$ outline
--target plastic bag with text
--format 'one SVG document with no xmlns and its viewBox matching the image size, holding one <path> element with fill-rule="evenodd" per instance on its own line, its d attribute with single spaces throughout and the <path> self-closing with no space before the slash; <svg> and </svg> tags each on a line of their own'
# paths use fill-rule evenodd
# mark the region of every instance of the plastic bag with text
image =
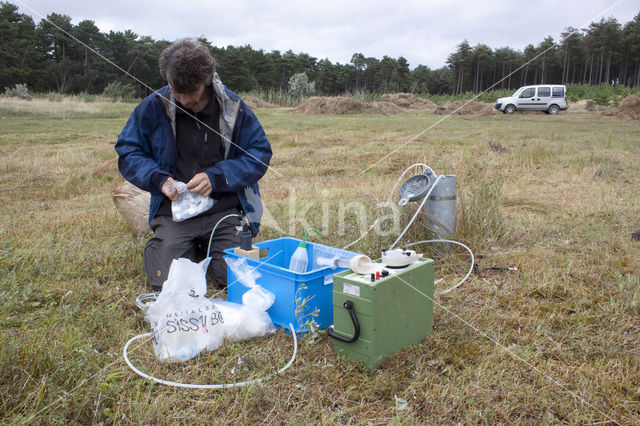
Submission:
<svg viewBox="0 0 640 426">
<path fill-rule="evenodd" d="M 173 260 L 169 272 L 168 277 L 155 303 L 151 304 L 144 317 L 152 326 L 152 338 L 155 354 L 161 360 L 173 362 L 185 361 L 194 357 L 204 350 L 213 350 L 220 346 L 224 337 L 223 316 L 214 301 L 205 297 L 206 289 L 206 270 L 211 259 L 207 258 L 198 264 L 184 258 Z"/>
<path fill-rule="evenodd" d="M 161 360 L 176 362 L 189 360 L 203 351 L 214 350 L 220 346 L 224 338 L 238 340 L 264 336 L 275 331 L 275 327 L 266 311 L 275 299 L 275 295 L 254 283 L 254 295 L 249 304 L 239 304 L 220 299 L 210 299 L 205 297 L 206 289 L 206 272 L 210 258 L 196 264 L 189 259 L 181 258 L 172 262 L 167 279 L 155 302 L 150 305 L 144 318 L 152 325 L 152 339 L 156 356 Z"/>
</svg>

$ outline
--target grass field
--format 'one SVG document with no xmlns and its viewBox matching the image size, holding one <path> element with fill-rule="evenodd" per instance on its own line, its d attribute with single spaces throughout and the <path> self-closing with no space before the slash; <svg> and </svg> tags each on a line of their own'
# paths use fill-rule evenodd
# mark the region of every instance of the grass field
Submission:
<svg viewBox="0 0 640 426">
<path fill-rule="evenodd" d="M 486 271 L 470 277 L 458 290 L 435 298 L 433 335 L 393 356 L 375 372 L 333 354 L 331 340 L 323 333 L 301 339 L 296 363 L 282 375 L 260 385 L 221 391 L 184 390 L 155 385 L 132 373 L 122 359 L 122 348 L 131 337 L 150 330 L 134 303 L 137 295 L 147 291 L 141 257 L 146 238 L 135 237 L 112 204 L 110 192 L 120 181 L 113 145 L 132 108 L 133 104 L 29 102 L 0 99 L 0 396 L 0 423 L 17 424 L 218 422 L 223 423 L 513 423 L 630 424 L 640 422 L 640 242 L 631 240 L 631 233 L 640 227 L 640 124 L 592 114 L 524 114 L 450 118 L 423 132 L 443 116 L 424 114 L 333 116 L 305 116 L 283 109 L 256 110 L 274 148 L 272 168 L 260 182 L 267 213 L 259 240 L 288 235 L 300 237 L 308 225 L 326 231 L 325 244 L 341 247 L 356 239 L 385 209 L 379 208 L 406 167 L 422 161 L 439 173 L 458 175 L 457 239 L 473 249 L 480 267 L 517 266 L 517 271 Z M 131 359 L 146 371 L 169 379 L 195 383 L 220 383 L 260 377 L 284 365 L 291 355 L 291 337 L 280 331 L 268 338 L 231 344 L 181 365 L 157 363 L 149 341 L 131 347 Z M 470 264 L 464 250 L 420 246 L 418 250 L 435 259 L 439 291 L 461 280 Z M 414 202 L 350 249 L 378 257 L 379 249 L 392 243 L 417 206 Z M 426 238 L 419 218 L 403 241 L 408 242 Z"/>
</svg>

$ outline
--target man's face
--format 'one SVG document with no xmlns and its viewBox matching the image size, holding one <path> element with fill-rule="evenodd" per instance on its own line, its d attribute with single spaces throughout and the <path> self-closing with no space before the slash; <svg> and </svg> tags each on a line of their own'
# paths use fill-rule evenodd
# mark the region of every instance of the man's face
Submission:
<svg viewBox="0 0 640 426">
<path fill-rule="evenodd" d="M 187 109 L 198 112 L 204 108 L 207 104 L 208 100 L 205 89 L 206 87 L 204 83 L 201 83 L 196 89 L 196 90 L 190 93 L 181 93 L 175 90 L 172 84 L 169 82 L 169 86 L 176 100 Z"/>
</svg>

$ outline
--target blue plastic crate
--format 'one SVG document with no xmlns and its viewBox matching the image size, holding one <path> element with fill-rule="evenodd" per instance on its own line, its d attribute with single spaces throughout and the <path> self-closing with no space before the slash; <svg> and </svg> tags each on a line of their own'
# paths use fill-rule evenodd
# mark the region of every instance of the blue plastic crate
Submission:
<svg viewBox="0 0 640 426">
<path fill-rule="evenodd" d="M 254 243 L 261 251 L 266 249 L 268 253 L 259 260 L 244 257 L 250 267 L 255 268 L 261 275 L 255 282 L 275 294 L 276 298 L 272 307 L 267 311 L 275 325 L 288 328 L 290 322 L 298 333 L 309 331 L 305 325 L 309 321 L 315 321 L 320 329 L 324 329 L 333 323 L 333 312 L 332 295 L 334 274 L 346 270 L 342 268 L 331 268 L 317 265 L 317 257 L 331 257 L 352 258 L 356 253 L 307 241 L 307 252 L 309 259 L 309 265 L 306 273 L 295 273 L 288 269 L 291 256 L 298 247 L 301 240 L 286 237 L 277 239 Z M 236 277 L 228 266 L 227 271 L 227 292 L 229 301 L 242 304 L 242 296 L 248 289 Z M 235 259 L 242 257 L 234 253 L 234 248 L 224 250 L 226 256 Z M 296 308 L 299 312 L 296 319 Z"/>
</svg>

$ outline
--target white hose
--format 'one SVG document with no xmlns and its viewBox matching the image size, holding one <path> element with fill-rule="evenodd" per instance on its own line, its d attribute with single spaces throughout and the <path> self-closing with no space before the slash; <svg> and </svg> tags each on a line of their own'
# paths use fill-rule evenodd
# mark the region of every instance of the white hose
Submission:
<svg viewBox="0 0 640 426">
<path fill-rule="evenodd" d="M 407 168 L 397 180 L 386 201 L 382 207 L 385 207 L 390 204 L 393 195 L 396 189 L 405 175 L 411 170 L 416 167 L 423 167 L 431 172 L 435 176 L 437 176 L 431 167 L 425 164 L 421 163 L 415 163 Z M 359 238 L 354 241 L 343 247 L 343 250 L 345 250 L 358 242 L 368 234 L 374 227 L 378 222 L 380 218 L 376 218 L 368 230 L 363 233 Z M 413 221 L 413 218 L 407 227 L 408 228 Z M 420 207 L 419 207 L 414 218 L 420 210 Z M 435 187 L 435 183 L 432 187 Z M 425 201 L 428 196 L 425 197 Z M 429 190 L 429 195 L 431 192 Z"/>
<path fill-rule="evenodd" d="M 222 389 L 235 387 L 239 387 L 261 382 L 269 379 L 275 375 L 280 374 L 289 368 L 295 360 L 297 353 L 297 336 L 292 324 L 289 324 L 293 338 L 294 344 L 294 349 L 292 357 L 287 364 L 276 372 L 265 377 L 240 382 L 221 384 L 207 384 L 203 385 L 195 384 L 187 384 L 160 379 L 147 374 L 135 367 L 128 358 L 128 347 L 135 341 L 146 337 L 150 337 L 152 333 L 145 333 L 132 337 L 125 345 L 123 351 L 123 356 L 126 363 L 134 372 L 144 378 L 152 380 L 157 383 L 178 387 L 197 389 Z M 157 298 L 158 293 L 141 294 L 135 302 L 142 310 L 145 306 L 147 301 Z M 238 214 L 229 214 L 220 219 L 216 224 L 212 230 L 207 250 L 207 256 L 209 253 L 214 234 L 217 228 L 222 221 L 230 217 L 238 217 L 242 220 L 242 215 Z"/>
<path fill-rule="evenodd" d="M 209 257 L 211 245 L 212 243 L 214 234 L 217 228 L 222 221 L 230 217 L 237 217 L 241 219 L 242 221 L 243 216 L 240 214 L 230 214 L 221 218 L 216 224 L 212 230 L 209 241 L 206 256 Z"/>
<path fill-rule="evenodd" d="M 450 243 L 459 245 L 465 248 L 469 253 L 471 257 L 471 265 L 468 272 L 463 279 L 454 286 L 448 289 L 441 291 L 440 294 L 445 294 L 457 288 L 469 277 L 473 270 L 473 266 L 475 262 L 474 255 L 470 248 L 462 243 L 453 240 L 443 239 L 435 239 L 433 240 L 427 240 L 415 242 L 410 243 L 405 245 L 408 247 L 420 244 L 427 243 Z"/>
<path fill-rule="evenodd" d="M 148 308 L 150 304 L 156 301 L 160 293 L 159 292 L 155 292 L 153 293 L 144 293 L 139 295 L 136 300 L 136 306 L 142 310 Z"/>
<path fill-rule="evenodd" d="M 431 194 L 433 190 L 442 177 L 443 176 L 438 176 L 436 180 L 429 190 L 425 197 L 423 199 L 416 211 L 411 219 L 408 224 L 398 237 L 390 247 L 392 250 L 395 246 L 404 235 L 409 228 L 415 220 L 417 216 L 420 212 Z"/>
<path fill-rule="evenodd" d="M 297 337 L 293 326 L 290 322 L 289 326 L 292 334 L 294 345 L 293 355 L 287 364 L 276 372 L 261 378 L 252 379 L 247 381 L 221 384 L 191 384 L 176 382 L 160 379 L 145 373 L 140 370 L 133 365 L 128 358 L 127 349 L 131 343 L 139 339 L 151 336 L 151 333 L 147 333 L 141 334 L 130 339 L 125 345 L 123 351 L 123 356 L 128 366 L 137 374 L 146 379 L 150 379 L 157 383 L 177 387 L 195 389 L 224 389 L 236 387 L 240 387 L 258 383 L 269 379 L 276 375 L 281 374 L 291 366 L 295 360 L 297 352 Z"/>
<path fill-rule="evenodd" d="M 431 193 L 438 183 L 442 176 L 438 176 L 431 167 L 423 163 L 417 163 L 408 167 L 402 174 L 393 187 L 384 206 L 388 205 L 394 193 L 400 182 L 407 173 L 414 168 L 422 166 L 430 171 L 433 175 L 437 177 L 436 180 L 416 210 L 413 216 L 405 228 L 391 246 L 390 248 L 393 249 L 416 219 L 419 213 L 428 199 Z M 468 272 L 462 280 L 452 287 L 440 292 L 440 294 L 445 294 L 457 288 L 465 282 L 472 272 L 475 261 L 474 255 L 470 248 L 463 244 L 457 241 L 445 239 L 432 239 L 434 240 L 429 240 L 414 242 L 405 245 L 406 247 L 426 243 L 449 243 L 456 244 L 465 248 L 469 253 L 471 257 L 471 265 Z M 344 250 L 357 243 L 370 232 L 377 223 L 379 219 L 378 217 L 366 232 L 362 234 L 359 238 L 343 247 Z M 435 284 L 443 279 L 439 279 L 434 282 Z"/>
</svg>

